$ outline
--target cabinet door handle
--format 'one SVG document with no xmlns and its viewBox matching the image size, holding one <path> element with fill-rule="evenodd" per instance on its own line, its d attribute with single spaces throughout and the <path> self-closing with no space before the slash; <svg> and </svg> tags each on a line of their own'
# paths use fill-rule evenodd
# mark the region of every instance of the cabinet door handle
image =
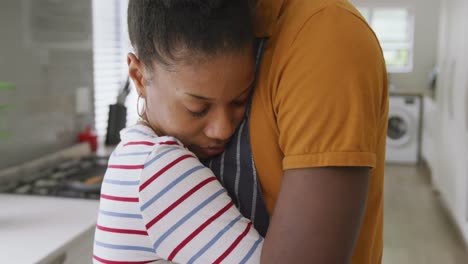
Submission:
<svg viewBox="0 0 468 264">
<path fill-rule="evenodd" d="M 468 80 L 466 80 L 465 89 L 465 103 L 464 101 L 465 109 L 465 123 L 466 133 L 468 136 Z"/>
</svg>

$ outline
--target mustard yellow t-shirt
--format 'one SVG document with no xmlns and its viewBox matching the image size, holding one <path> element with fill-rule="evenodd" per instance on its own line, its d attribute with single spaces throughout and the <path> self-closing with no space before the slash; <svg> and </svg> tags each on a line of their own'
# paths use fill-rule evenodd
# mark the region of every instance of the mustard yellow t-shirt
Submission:
<svg viewBox="0 0 468 264">
<path fill-rule="evenodd" d="M 372 168 L 367 206 L 359 238 L 353 256 L 352 264 L 370 264 L 381 263 L 383 244 L 383 185 L 388 105 L 387 76 L 382 52 L 376 36 L 355 8 L 347 0 L 259 0 L 257 4 L 256 23 L 256 35 L 268 37 L 251 111 L 251 139 L 254 158 L 267 207 L 271 213 L 277 198 L 284 169 L 331 166 L 363 166 Z"/>
</svg>

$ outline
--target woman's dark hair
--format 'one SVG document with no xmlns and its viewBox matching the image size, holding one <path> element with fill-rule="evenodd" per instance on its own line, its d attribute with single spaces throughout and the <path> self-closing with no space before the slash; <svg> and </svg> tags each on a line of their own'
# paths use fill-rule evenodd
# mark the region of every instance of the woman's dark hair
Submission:
<svg viewBox="0 0 468 264">
<path fill-rule="evenodd" d="M 253 30 L 252 13 L 248 0 L 130 0 L 128 7 L 128 29 L 131 42 L 140 59 L 147 67 L 151 67 L 154 59 L 166 66 L 179 59 L 189 59 L 185 56 L 194 56 L 198 55 L 209 56 L 224 52 L 238 51 L 253 44 Z M 179 51 L 183 51 L 182 58 Z"/>
</svg>

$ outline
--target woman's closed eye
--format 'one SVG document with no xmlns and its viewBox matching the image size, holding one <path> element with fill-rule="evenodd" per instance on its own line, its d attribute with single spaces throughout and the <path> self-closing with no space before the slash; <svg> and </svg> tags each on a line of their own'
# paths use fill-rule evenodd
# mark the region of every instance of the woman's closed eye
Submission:
<svg viewBox="0 0 468 264">
<path fill-rule="evenodd" d="M 193 111 L 187 108 L 186 108 L 189 113 L 194 117 L 195 117 L 199 118 L 204 116 L 208 113 L 209 109 L 209 107 L 208 107 L 204 108 L 204 109 L 200 111 L 201 110 L 197 111 Z"/>
<path fill-rule="evenodd" d="M 193 110 L 188 107 L 186 107 L 186 109 L 193 117 L 200 118 L 205 116 L 210 110 L 210 106 L 207 106 L 200 110 Z M 248 101 L 248 98 L 244 98 L 246 99 L 232 101 L 231 104 L 234 108 L 240 108 L 245 107 Z"/>
</svg>

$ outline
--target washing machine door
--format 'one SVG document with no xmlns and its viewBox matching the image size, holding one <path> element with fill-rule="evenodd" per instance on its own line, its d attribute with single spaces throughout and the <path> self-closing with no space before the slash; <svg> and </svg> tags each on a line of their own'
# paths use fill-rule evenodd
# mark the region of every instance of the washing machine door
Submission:
<svg viewBox="0 0 468 264">
<path fill-rule="evenodd" d="M 402 109 L 396 109 L 389 112 L 388 120 L 387 139 L 387 145 L 394 147 L 401 147 L 406 145 L 410 143 L 412 139 L 411 138 L 412 134 L 411 132 L 413 119 L 412 121 L 410 114 Z"/>
</svg>

